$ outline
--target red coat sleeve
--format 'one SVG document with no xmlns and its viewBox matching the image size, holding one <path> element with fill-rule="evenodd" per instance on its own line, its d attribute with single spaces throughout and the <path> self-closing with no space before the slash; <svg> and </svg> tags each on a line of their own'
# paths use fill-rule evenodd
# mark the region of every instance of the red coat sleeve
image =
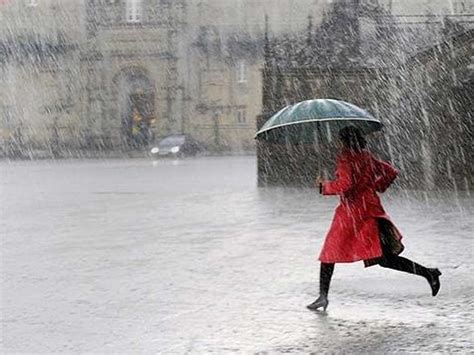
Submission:
<svg viewBox="0 0 474 355">
<path fill-rule="evenodd" d="M 352 173 L 352 168 L 350 163 L 351 162 L 344 158 L 339 158 L 337 161 L 336 176 L 336 180 L 323 182 L 322 187 L 322 195 L 341 195 L 348 191 L 352 188 L 353 184 Z"/>
<path fill-rule="evenodd" d="M 385 192 L 388 188 L 391 185 L 398 175 L 398 170 L 391 165 L 385 162 L 378 160 L 374 158 L 375 172 L 377 176 L 375 181 L 375 185 L 376 191 L 381 192 Z"/>
</svg>

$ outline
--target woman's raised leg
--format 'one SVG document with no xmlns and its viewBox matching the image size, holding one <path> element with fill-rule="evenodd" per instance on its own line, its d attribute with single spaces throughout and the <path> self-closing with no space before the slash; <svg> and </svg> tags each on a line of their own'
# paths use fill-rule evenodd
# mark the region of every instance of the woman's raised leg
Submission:
<svg viewBox="0 0 474 355">
<path fill-rule="evenodd" d="M 406 258 L 398 256 L 392 255 L 385 255 L 379 263 L 380 266 L 417 275 L 424 277 L 428 282 L 432 290 L 432 295 L 436 296 L 440 288 L 440 284 L 439 277 L 442 273 L 437 269 L 427 268 Z"/>
</svg>

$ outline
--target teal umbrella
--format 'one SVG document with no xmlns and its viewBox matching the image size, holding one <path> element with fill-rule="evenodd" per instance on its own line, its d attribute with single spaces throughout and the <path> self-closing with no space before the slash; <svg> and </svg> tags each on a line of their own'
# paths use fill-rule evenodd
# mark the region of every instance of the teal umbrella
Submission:
<svg viewBox="0 0 474 355">
<path fill-rule="evenodd" d="M 321 144 L 330 143 L 337 135 L 340 129 L 350 125 L 358 127 L 366 134 L 380 130 L 382 126 L 381 122 L 375 118 L 366 111 L 352 104 L 342 101 L 331 99 L 314 99 L 300 102 L 296 104 L 285 107 L 269 119 L 256 134 L 255 138 L 272 143 L 286 144 L 290 143 L 299 144 L 313 144 L 318 151 L 321 152 Z M 322 158 L 319 154 L 318 163 L 318 170 L 320 175 L 322 175 Z"/>
<path fill-rule="evenodd" d="M 293 105 L 287 106 L 271 117 L 261 128 L 256 134 L 255 138 L 275 143 L 318 143 L 325 140 L 331 141 L 340 129 L 346 126 L 351 125 L 358 126 L 365 134 L 380 130 L 382 126 L 381 122 L 366 111 L 352 104 L 343 101 L 331 99 L 315 99 L 303 101 Z"/>
</svg>

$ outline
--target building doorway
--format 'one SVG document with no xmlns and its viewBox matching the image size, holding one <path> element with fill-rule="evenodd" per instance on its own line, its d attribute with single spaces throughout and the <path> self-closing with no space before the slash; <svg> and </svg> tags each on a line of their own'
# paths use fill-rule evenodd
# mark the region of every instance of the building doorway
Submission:
<svg viewBox="0 0 474 355">
<path fill-rule="evenodd" d="M 145 70 L 141 68 L 128 68 L 123 70 L 115 76 L 113 81 L 114 95 L 117 101 L 116 106 L 118 110 L 117 114 L 121 121 L 121 125 L 122 135 L 127 145 L 132 148 L 139 148 L 148 146 L 153 141 L 154 135 L 153 136 L 152 126 L 155 122 L 155 86 Z"/>
</svg>

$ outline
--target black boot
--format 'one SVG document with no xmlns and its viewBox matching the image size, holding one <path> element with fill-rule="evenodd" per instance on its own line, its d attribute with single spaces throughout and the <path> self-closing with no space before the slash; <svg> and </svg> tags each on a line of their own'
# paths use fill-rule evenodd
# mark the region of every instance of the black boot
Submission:
<svg viewBox="0 0 474 355">
<path fill-rule="evenodd" d="M 440 282 L 439 278 L 442 274 L 439 269 L 435 268 L 436 269 L 428 269 L 428 274 L 427 278 L 428 282 L 429 283 L 432 290 L 432 296 L 436 296 L 438 294 L 440 287 Z"/>
<path fill-rule="evenodd" d="M 323 308 L 323 311 L 326 311 L 327 305 L 328 307 L 329 302 L 326 295 L 320 295 L 314 302 L 308 305 L 307 306 L 308 309 L 316 311 L 317 310 L 320 308 Z"/>
<path fill-rule="evenodd" d="M 314 302 L 307 306 L 308 309 L 313 310 L 317 310 L 322 307 L 325 312 L 329 302 L 327 297 L 329 289 L 330 283 L 334 269 L 334 263 L 321 263 L 320 272 L 320 294 L 318 298 Z"/>
</svg>

